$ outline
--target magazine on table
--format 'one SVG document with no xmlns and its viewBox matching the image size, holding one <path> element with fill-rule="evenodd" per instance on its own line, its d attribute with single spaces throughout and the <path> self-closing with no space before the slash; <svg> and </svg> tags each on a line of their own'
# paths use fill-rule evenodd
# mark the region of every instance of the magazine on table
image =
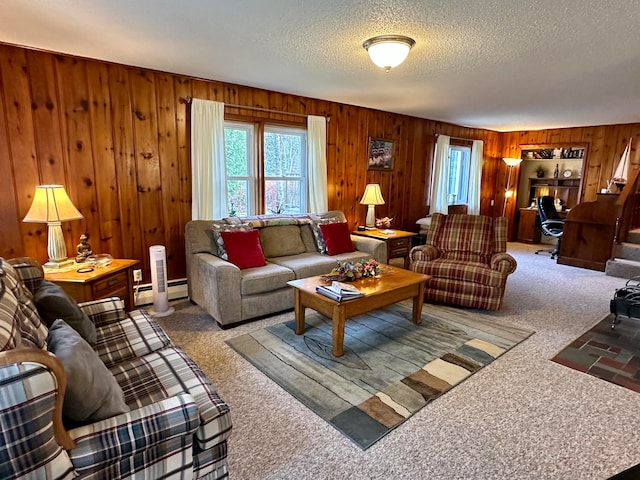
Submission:
<svg viewBox="0 0 640 480">
<path fill-rule="evenodd" d="M 333 299 L 339 302 L 345 300 L 363 297 L 365 294 L 353 285 L 336 281 L 334 281 L 328 286 L 320 285 L 316 287 L 316 291 L 321 294 Z"/>
</svg>

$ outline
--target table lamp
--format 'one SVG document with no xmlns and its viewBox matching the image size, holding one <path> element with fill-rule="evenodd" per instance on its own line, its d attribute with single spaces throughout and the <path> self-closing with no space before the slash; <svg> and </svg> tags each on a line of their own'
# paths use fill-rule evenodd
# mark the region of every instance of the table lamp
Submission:
<svg viewBox="0 0 640 480">
<path fill-rule="evenodd" d="M 384 200 L 382 196 L 379 184 L 367 184 L 365 191 L 360 203 L 368 206 L 368 208 L 365 223 L 367 229 L 371 230 L 375 229 L 375 206 L 385 204 Z"/>
<path fill-rule="evenodd" d="M 42 266 L 46 269 L 55 270 L 67 267 L 73 264 L 73 260 L 67 258 L 67 252 L 61 225 L 63 221 L 82 219 L 83 215 L 78 211 L 71 201 L 62 185 L 42 185 L 36 187 L 33 202 L 23 221 L 33 223 L 48 223 L 48 243 L 47 250 L 50 260 Z"/>
</svg>

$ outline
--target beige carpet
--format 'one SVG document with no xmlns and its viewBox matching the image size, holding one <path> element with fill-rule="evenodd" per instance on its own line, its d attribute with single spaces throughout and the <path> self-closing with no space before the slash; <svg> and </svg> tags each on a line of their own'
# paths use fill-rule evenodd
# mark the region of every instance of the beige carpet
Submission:
<svg viewBox="0 0 640 480">
<path fill-rule="evenodd" d="M 202 366 L 231 407 L 234 429 L 229 444 L 229 465 L 232 479 L 537 479 L 603 479 L 640 462 L 640 394 L 552 362 L 548 359 L 606 315 L 610 297 L 626 280 L 606 276 L 601 272 L 558 265 L 544 255 L 533 255 L 536 247 L 516 243 L 508 246 L 520 265 L 509 278 L 503 309 L 498 312 L 475 312 L 478 316 L 537 332 L 526 340 L 445 395 L 432 402 L 365 452 L 289 395 L 225 344 L 225 340 L 293 318 L 290 312 L 223 331 L 198 307 L 179 301 L 176 314 L 160 320 L 174 341 L 183 347 Z M 440 308 L 425 303 L 426 310 Z"/>
</svg>

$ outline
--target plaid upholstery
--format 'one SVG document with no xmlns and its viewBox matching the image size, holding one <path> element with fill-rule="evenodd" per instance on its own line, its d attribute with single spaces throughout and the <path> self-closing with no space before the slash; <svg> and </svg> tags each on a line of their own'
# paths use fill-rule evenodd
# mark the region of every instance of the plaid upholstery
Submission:
<svg viewBox="0 0 640 480">
<path fill-rule="evenodd" d="M 76 440 L 76 448 L 68 452 L 77 473 L 96 479 L 111 478 L 121 478 L 144 471 L 147 478 L 166 478 L 162 474 L 173 472 L 183 472 L 177 478 L 192 478 L 192 452 L 193 432 L 198 425 L 198 413 L 193 397 L 187 394 L 181 394 L 105 420 L 70 430 L 70 435 Z M 113 459 L 119 460 L 116 464 Z"/>
<path fill-rule="evenodd" d="M 124 320 L 126 317 L 124 310 L 124 301 L 116 297 L 103 299 L 89 302 L 79 303 L 79 306 L 82 310 L 94 324 L 97 328 Z"/>
<path fill-rule="evenodd" d="M 230 434 L 231 424 L 228 406 L 221 400 L 214 388 L 200 368 L 179 348 L 171 347 L 116 365 L 110 369 L 123 390 L 127 404 L 132 408 L 139 408 L 166 396 L 176 395 L 181 392 L 187 392 L 193 396 L 198 406 L 200 425 L 196 433 L 196 439 L 200 449 L 207 449 L 228 438 Z"/>
<path fill-rule="evenodd" d="M 145 310 L 135 310 L 130 312 L 125 320 L 105 324 L 96 329 L 98 341 L 95 348 L 99 356 L 104 363 L 108 367 L 132 358 L 141 357 L 147 354 L 161 349 L 170 345 L 170 340 L 156 321 L 152 319 Z"/>
<path fill-rule="evenodd" d="M 227 442 L 226 440 L 206 450 L 202 450 L 196 445 L 194 445 L 194 462 L 193 466 L 194 474 L 194 478 L 214 478 L 219 479 L 228 477 L 226 461 L 227 451 Z M 216 475 L 210 477 L 213 473 Z"/>
<path fill-rule="evenodd" d="M 0 413 L 0 474 L 3 479 L 65 479 L 75 477 L 73 467 L 66 452 L 58 445 L 54 437 L 52 419 L 55 396 L 57 391 L 57 384 L 54 375 L 42 365 L 32 363 L 10 364 L 0 367 L 0 386 L 1 390 Z"/>
<path fill-rule="evenodd" d="M 13 296 L 17 302 L 15 309 L 14 318 L 16 321 L 22 337 L 22 345 L 26 342 L 31 346 L 42 348 L 46 346 L 47 328 L 40 318 L 35 306 L 32 293 L 24 286 L 14 268 L 7 262 L 1 258 L 0 273 L 0 280 L 5 290 L 3 298 L 8 300 Z M 9 307 L 13 309 L 13 302 Z M 6 325 L 2 330 L 7 330 Z"/>
<path fill-rule="evenodd" d="M 52 423 L 56 384 L 52 373 L 41 365 L 30 363 L 12 363 L 0 368 L 0 478 L 66 479 L 77 477 L 99 479 L 115 478 L 178 479 L 204 478 L 219 479 L 228 477 L 226 462 L 227 442 L 231 428 L 229 410 L 199 367 L 181 350 L 172 346 L 171 341 L 155 320 L 141 309 L 125 314 L 123 300 L 112 298 L 82 303 L 80 307 L 96 326 L 98 340 L 96 348 L 101 359 L 116 376 L 133 411 L 69 430 L 78 445 L 67 452 L 58 445 L 54 437 Z M 39 266 L 30 259 L 12 259 L 21 266 L 18 274 L 8 262 L 0 259 L 0 349 L 15 349 L 47 332 L 32 304 L 32 294 L 21 281 L 22 277 L 31 279 L 32 285 L 38 285 Z"/>
<path fill-rule="evenodd" d="M 33 295 L 38 290 L 44 277 L 43 268 L 37 260 L 29 257 L 18 257 L 7 260 L 13 267 L 21 281 L 29 290 Z"/>
<path fill-rule="evenodd" d="M 486 216 L 457 214 L 447 215 L 436 213 L 432 217 L 426 245 L 414 247 L 410 252 L 411 270 L 429 275 L 425 290 L 425 300 L 488 310 L 498 310 L 502 302 L 507 276 L 515 270 L 517 265 L 515 259 L 506 252 L 507 238 L 507 219 L 502 217 L 494 219 Z"/>
</svg>

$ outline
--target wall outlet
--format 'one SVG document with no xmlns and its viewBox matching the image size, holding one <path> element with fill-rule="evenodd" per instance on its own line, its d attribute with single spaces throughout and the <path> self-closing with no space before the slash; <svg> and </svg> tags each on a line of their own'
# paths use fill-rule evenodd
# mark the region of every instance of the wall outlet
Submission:
<svg viewBox="0 0 640 480">
<path fill-rule="evenodd" d="M 142 270 L 140 269 L 137 269 L 133 270 L 133 280 L 137 282 L 143 281 L 142 280 Z"/>
</svg>

